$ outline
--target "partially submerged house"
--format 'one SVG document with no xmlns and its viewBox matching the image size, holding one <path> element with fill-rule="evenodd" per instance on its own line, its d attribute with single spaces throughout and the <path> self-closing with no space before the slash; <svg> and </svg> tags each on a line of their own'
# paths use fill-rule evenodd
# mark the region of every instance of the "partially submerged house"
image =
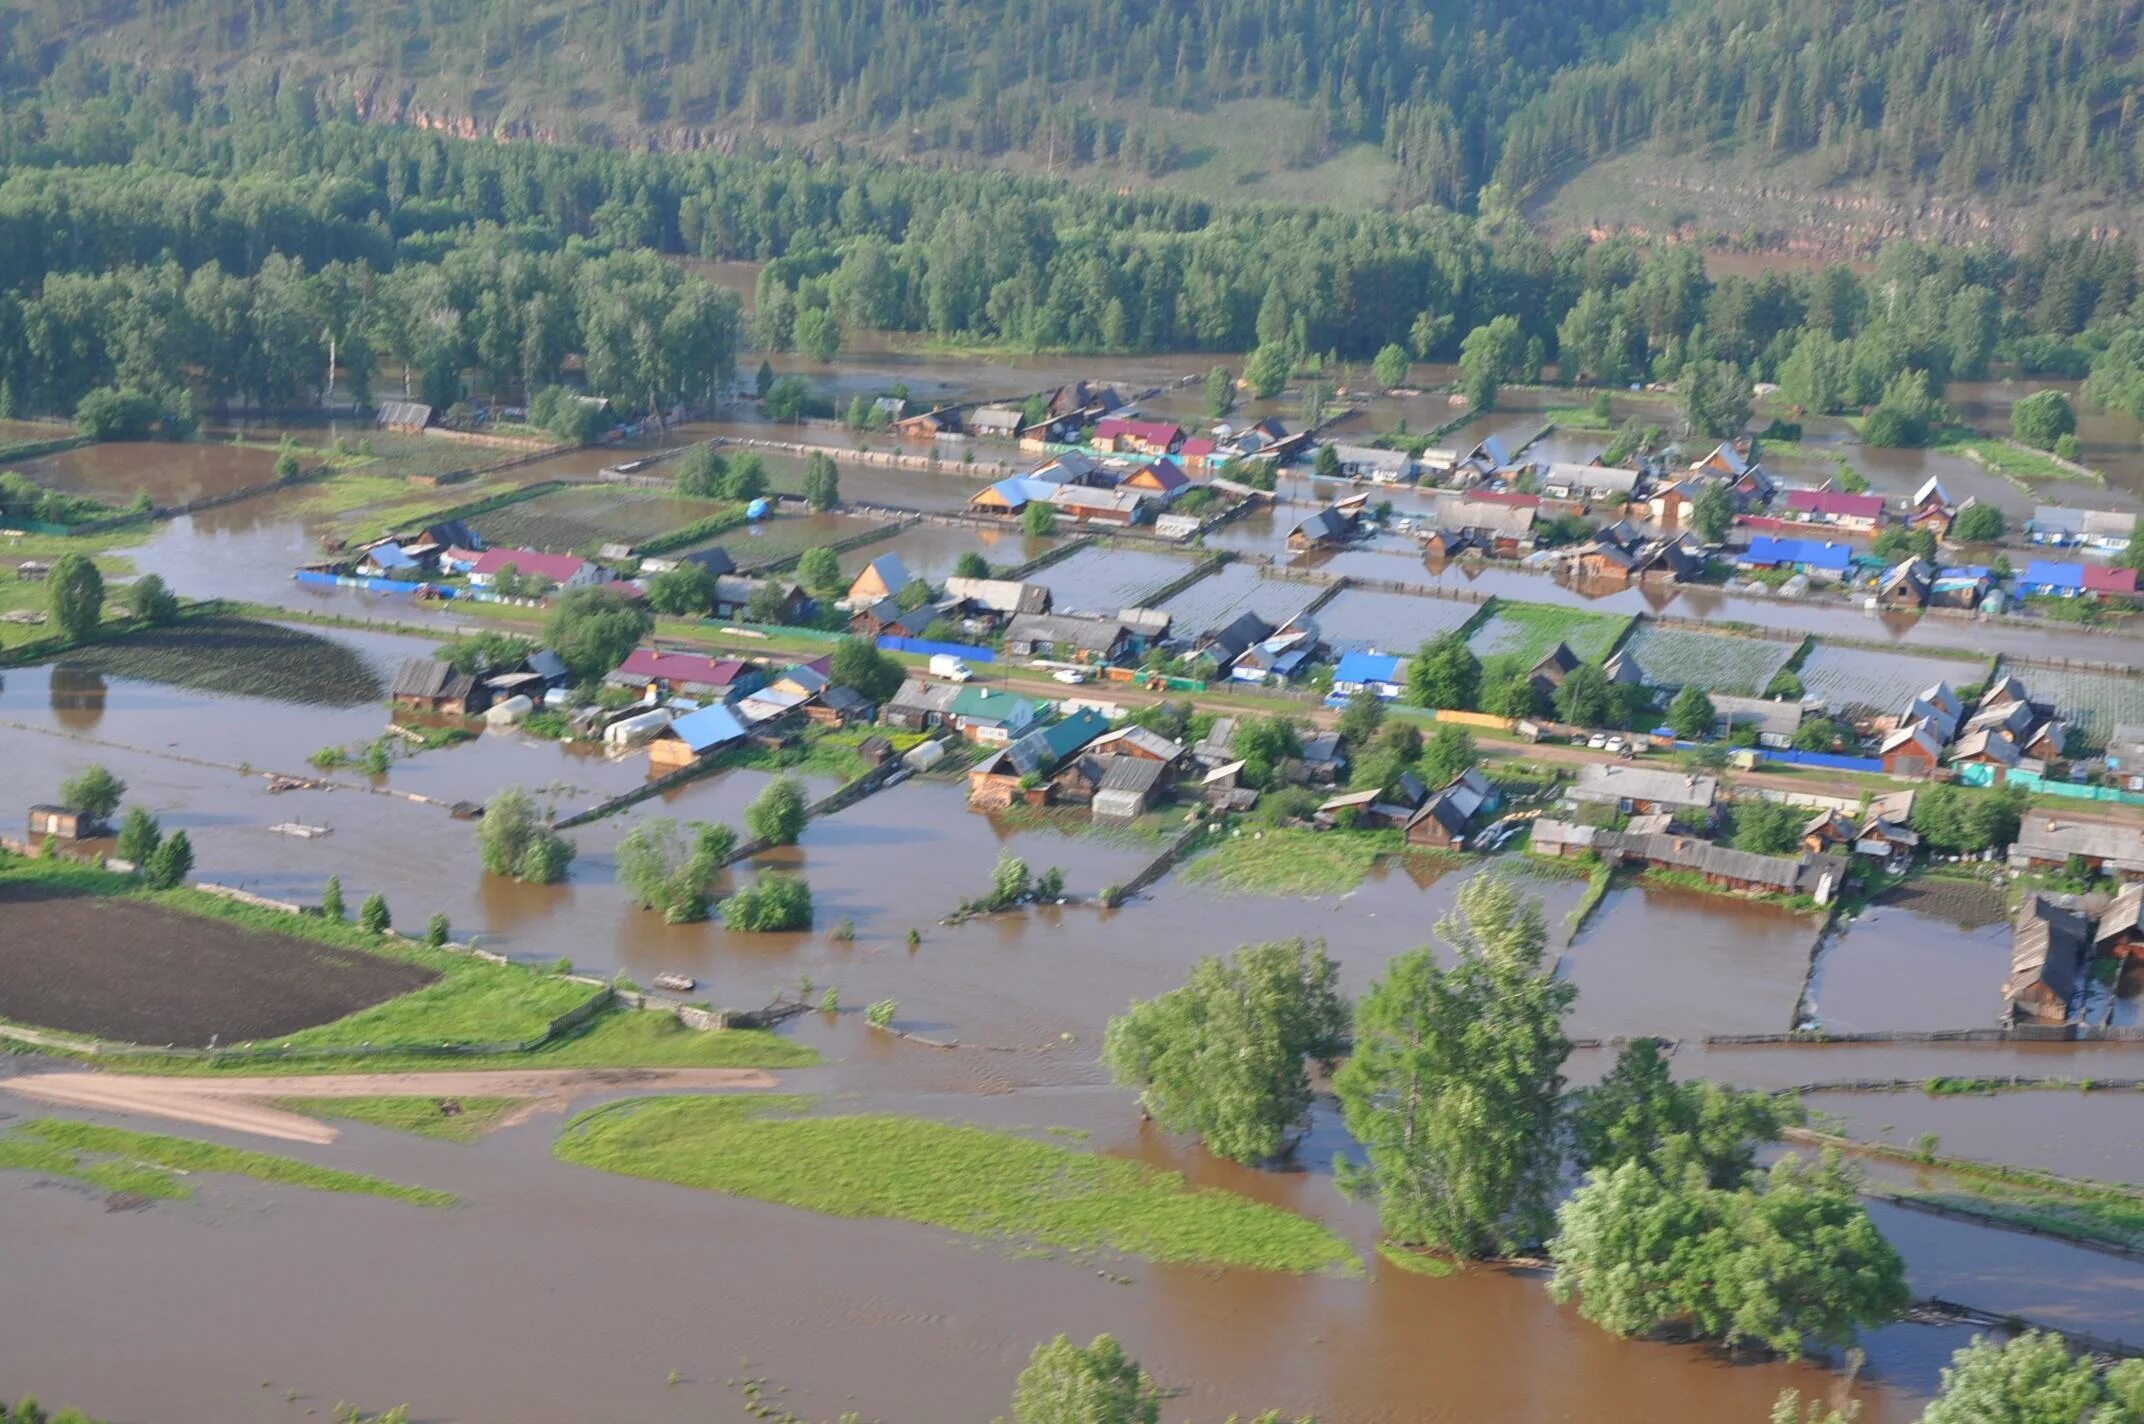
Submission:
<svg viewBox="0 0 2144 1424">
<path fill-rule="evenodd" d="M 1166 784 L 1167 768 L 1161 762 L 1130 756 L 1101 757 L 1105 770 L 1092 798 L 1092 814 L 1096 819 L 1131 820 L 1147 812 Z"/>
<path fill-rule="evenodd" d="M 1478 768 L 1469 768 L 1426 797 L 1405 823 L 1405 839 L 1409 844 L 1434 848 L 1463 849 L 1467 838 L 1485 817 L 1492 815 L 1501 807 L 1501 796 Z"/>
<path fill-rule="evenodd" d="M 390 687 L 389 700 L 394 708 L 452 717 L 466 717 L 482 711 L 490 699 L 473 674 L 461 672 L 445 661 L 423 657 L 405 658 Z"/>
<path fill-rule="evenodd" d="M 1765 535 L 1752 536 L 1749 547 L 1735 559 L 1736 566 L 1744 571 L 1788 570 L 1805 574 L 1814 579 L 1832 581 L 1843 579 L 1852 566 L 1852 551 L 1847 545 L 1838 542 L 1781 538 Z"/>
<path fill-rule="evenodd" d="M 2093 946 L 2096 955 L 2123 960 L 2144 958 L 2144 882 L 2124 885 L 2111 901 L 2099 919 L 2094 933 Z"/>
<path fill-rule="evenodd" d="M 1879 582 L 1876 596 L 1880 606 L 1903 609 L 1919 609 L 1928 604 L 1933 584 L 1933 570 L 1918 557 L 1906 559 L 1886 571 Z"/>
<path fill-rule="evenodd" d="M 646 742 L 651 769 L 672 769 L 692 764 L 702 757 L 744 740 L 747 735 L 746 725 L 736 712 L 727 705 L 716 703 L 676 717 Z"/>
<path fill-rule="evenodd" d="M 2014 1019 L 2046 1024 L 2067 1023 L 2083 970 L 2089 944 L 2088 923 L 2084 916 L 2037 893 L 2021 908 L 2013 922 L 2013 959 L 2004 994 Z"/>
<path fill-rule="evenodd" d="M 1293 552 L 1334 549 L 1344 545 L 1354 537 L 1360 517 L 1360 505 L 1350 507 L 1335 505 L 1320 510 L 1298 523 L 1288 535 L 1287 548 Z"/>
<path fill-rule="evenodd" d="M 999 627 L 1018 615 L 1050 612 L 1052 594 L 1045 585 L 1001 579 L 951 576 L 944 583 L 944 610 L 951 615 L 992 628 Z"/>
<path fill-rule="evenodd" d="M 1412 458 L 1406 451 L 1335 442 L 1330 447 L 1334 452 L 1339 473 L 1346 478 L 1385 484 L 1395 484 L 1411 479 L 1415 472 Z"/>
</svg>

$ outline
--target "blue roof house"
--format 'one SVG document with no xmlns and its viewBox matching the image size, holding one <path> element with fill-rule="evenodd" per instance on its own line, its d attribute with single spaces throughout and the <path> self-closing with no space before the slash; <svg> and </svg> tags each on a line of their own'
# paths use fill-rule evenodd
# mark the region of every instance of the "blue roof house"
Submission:
<svg viewBox="0 0 2144 1424">
<path fill-rule="evenodd" d="M 1395 700 L 1404 692 L 1407 673 L 1407 660 L 1393 655 L 1354 651 L 1344 654 L 1337 665 L 1329 701 L 1337 703 L 1345 700 L 1364 687 L 1372 688 L 1382 699 Z"/>
<path fill-rule="evenodd" d="M 2084 593 L 2085 582 L 2083 565 L 2034 559 L 2016 582 L 2020 594 L 2074 598 Z"/>
<path fill-rule="evenodd" d="M 1852 550 L 1845 544 L 1814 540 L 1779 538 L 1767 535 L 1752 536 L 1749 548 L 1736 560 L 1738 569 L 1790 568 L 1815 578 L 1843 578 L 1852 566 Z"/>
</svg>

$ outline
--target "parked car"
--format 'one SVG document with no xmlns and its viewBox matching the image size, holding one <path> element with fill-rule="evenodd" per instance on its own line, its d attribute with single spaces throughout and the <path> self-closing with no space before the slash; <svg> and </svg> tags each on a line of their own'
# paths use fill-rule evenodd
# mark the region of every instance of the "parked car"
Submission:
<svg viewBox="0 0 2144 1424">
<path fill-rule="evenodd" d="M 1606 749 L 1608 742 L 1606 735 L 1596 733 L 1589 738 L 1586 744 L 1589 748 L 1597 750 Z"/>
<path fill-rule="evenodd" d="M 1080 669 L 1074 668 L 1063 668 L 1055 671 L 1052 675 L 1057 682 L 1068 684 L 1084 684 L 1088 679 L 1087 673 Z"/>
<path fill-rule="evenodd" d="M 958 656 L 949 654 L 933 654 L 929 661 L 929 670 L 932 675 L 963 684 L 972 679 L 973 674 Z"/>
</svg>

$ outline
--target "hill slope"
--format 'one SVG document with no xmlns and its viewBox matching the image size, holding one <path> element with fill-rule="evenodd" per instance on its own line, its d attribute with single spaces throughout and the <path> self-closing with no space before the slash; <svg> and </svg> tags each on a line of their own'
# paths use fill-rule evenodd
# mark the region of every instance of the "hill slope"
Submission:
<svg viewBox="0 0 2144 1424">
<path fill-rule="evenodd" d="M 96 90 L 99 67 L 177 69 L 208 86 L 254 86 L 289 117 L 340 115 L 482 134 L 679 148 L 813 145 L 1226 195 L 1342 200 L 1367 206 L 1467 205 L 1492 178 L 1509 197 L 1540 197 L 1590 166 L 1638 150 L 1725 165 L 1687 190 L 1707 218 L 1705 192 L 1742 181 L 1776 191 L 1775 166 L 1792 158 L 1785 197 L 1910 191 L 1935 208 L 2015 207 L 2022 195 L 2127 200 L 2139 184 L 2139 0 L 1683 0 L 777 0 L 373 0 L 363 6 L 308 0 L 23 0 L 4 12 L 8 78 L 71 99 Z"/>
</svg>

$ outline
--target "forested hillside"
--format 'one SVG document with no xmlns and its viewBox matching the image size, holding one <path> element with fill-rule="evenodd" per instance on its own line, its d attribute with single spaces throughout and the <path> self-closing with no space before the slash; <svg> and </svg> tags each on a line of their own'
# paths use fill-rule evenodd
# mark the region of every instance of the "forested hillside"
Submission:
<svg viewBox="0 0 2144 1424">
<path fill-rule="evenodd" d="M 200 82 L 251 88 L 292 120 L 338 116 L 566 141 L 651 143 L 663 147 L 830 144 L 939 162 L 994 163 L 1110 182 L 1182 179 L 1234 144 L 1304 167 L 1342 151 L 1385 154 L 1376 190 L 1387 205 L 1467 205 L 1492 178 L 1510 195 L 1534 194 L 1587 164 L 1639 144 L 1761 161 L 1808 157 L 1810 181 L 1908 182 L 1961 199 L 2053 190 L 2127 197 L 2138 180 L 2139 0 L 2029 0 L 1994 8 L 1974 0 L 1263 0 L 955 0 L 611 0 L 29 0 L 6 12 L 8 77 L 72 103 L 97 89 L 100 64 L 182 69 Z M 1256 125 L 1201 124 L 1198 117 L 1246 101 L 1272 102 Z"/>
</svg>

